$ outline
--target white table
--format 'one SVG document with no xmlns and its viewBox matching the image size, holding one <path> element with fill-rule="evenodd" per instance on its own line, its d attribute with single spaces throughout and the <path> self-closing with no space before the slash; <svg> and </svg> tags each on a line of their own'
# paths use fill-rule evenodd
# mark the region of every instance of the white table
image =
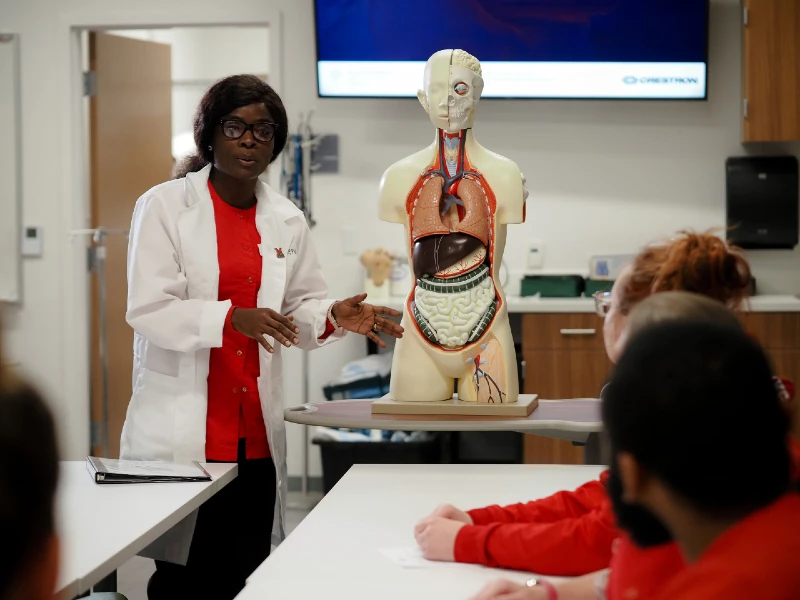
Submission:
<svg viewBox="0 0 800 600">
<path fill-rule="evenodd" d="M 380 549 L 416 546 L 412 530 L 418 520 L 431 512 L 438 504 L 447 502 L 466 509 L 495 503 L 506 504 L 540 498 L 564 489 L 573 489 L 599 475 L 604 467 L 551 465 L 355 465 L 276 551 L 252 574 L 238 600 L 262 600 L 266 598 L 291 598 L 295 600 L 378 598 L 384 600 L 467 599 L 486 583 L 498 577 L 507 577 L 522 583 L 531 575 L 525 573 L 495 570 L 475 565 L 436 563 L 434 568 L 401 568 L 380 553 Z"/>
<path fill-rule="evenodd" d="M 61 462 L 61 476 L 56 504 L 56 519 L 62 546 L 62 560 L 57 592 L 62 598 L 72 598 L 87 591 L 191 513 L 237 476 L 237 464 L 209 464 L 204 466 L 213 478 L 211 482 L 148 484 L 96 484 L 85 466 L 85 461 Z"/>
</svg>

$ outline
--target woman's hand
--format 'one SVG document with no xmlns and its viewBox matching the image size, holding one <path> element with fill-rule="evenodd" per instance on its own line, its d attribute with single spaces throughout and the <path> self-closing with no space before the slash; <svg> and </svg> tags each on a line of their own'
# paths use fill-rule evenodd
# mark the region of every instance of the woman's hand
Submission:
<svg viewBox="0 0 800 600">
<path fill-rule="evenodd" d="M 455 543 L 459 530 L 467 524 L 459 521 L 438 517 L 428 517 L 416 525 L 414 532 L 415 537 L 424 557 L 429 560 L 451 562 L 455 560 L 454 555 Z"/>
<path fill-rule="evenodd" d="M 549 596 L 547 590 L 539 586 L 530 587 L 507 580 L 497 580 L 488 584 L 475 596 L 470 600 L 548 600 Z"/>
<path fill-rule="evenodd" d="M 473 520 L 468 513 L 450 504 L 442 504 L 433 511 L 429 517 L 439 517 L 465 523 L 466 524 L 473 524 Z"/>
<path fill-rule="evenodd" d="M 402 338 L 403 328 L 386 317 L 391 316 L 397 317 L 402 316 L 400 312 L 390 308 L 363 303 L 367 296 L 366 292 L 356 296 L 334 303 L 332 307 L 332 314 L 339 326 L 349 331 L 364 335 L 384 349 L 387 345 L 379 338 L 378 333 L 385 333 L 395 338 Z"/>
<path fill-rule="evenodd" d="M 231 317 L 231 323 L 234 329 L 246 336 L 255 339 L 270 353 L 274 353 L 273 349 L 264 336 L 272 337 L 278 342 L 289 348 L 292 344 L 299 344 L 299 339 L 295 336 L 300 330 L 293 323 L 293 316 L 286 317 L 271 309 L 265 308 L 246 309 L 235 308 Z"/>
</svg>

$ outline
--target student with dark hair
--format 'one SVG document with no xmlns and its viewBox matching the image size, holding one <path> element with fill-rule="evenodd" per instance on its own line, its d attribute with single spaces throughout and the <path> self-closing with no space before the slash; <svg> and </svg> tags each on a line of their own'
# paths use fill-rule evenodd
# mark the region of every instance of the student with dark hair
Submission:
<svg viewBox="0 0 800 600">
<path fill-rule="evenodd" d="M 697 323 L 661 323 L 648 328 L 631 341 L 617 365 L 604 395 L 602 412 L 611 447 L 611 460 L 608 490 L 619 525 L 641 546 L 664 543 L 665 535 L 674 538 L 690 566 L 671 580 L 658 597 L 673 600 L 787 600 L 800 597 L 800 496 L 790 489 L 790 456 L 786 442 L 790 422 L 776 390 L 768 361 L 761 349 L 745 333 L 728 327 Z"/>
<path fill-rule="evenodd" d="M 0 559 L 0 600 L 51 600 L 55 589 L 59 566 L 59 544 L 54 525 L 54 500 L 59 474 L 57 445 L 53 420 L 41 397 L 30 387 L 17 381 L 7 372 L 0 369 L 0 537 L 4 550 Z"/>
<path fill-rule="evenodd" d="M 176 165 L 175 179 L 149 190 L 138 200 L 133 214 L 128 255 L 128 322 L 135 331 L 133 393 L 122 435 L 122 458 L 239 462 L 238 477 L 200 508 L 199 513 L 175 529 L 146 552 L 157 560 L 157 569 L 148 586 L 148 598 L 196 597 L 211 600 L 230 600 L 243 588 L 246 578 L 284 537 L 287 476 L 282 391 L 281 347 L 299 346 L 308 351 L 341 338 L 346 330 L 363 334 L 385 348 L 377 333 L 400 337 L 403 329 L 387 317 L 401 315 L 397 311 L 364 303 L 365 293 L 339 302 L 327 299 L 327 289 L 304 215 L 298 208 L 259 179 L 285 147 L 289 124 L 282 101 L 271 87 L 255 76 L 238 74 L 215 83 L 202 98 L 193 124 L 197 153 Z"/>
</svg>

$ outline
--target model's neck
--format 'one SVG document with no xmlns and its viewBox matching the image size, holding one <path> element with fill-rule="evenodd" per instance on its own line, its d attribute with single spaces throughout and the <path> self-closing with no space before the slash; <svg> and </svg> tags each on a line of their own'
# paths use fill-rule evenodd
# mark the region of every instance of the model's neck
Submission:
<svg viewBox="0 0 800 600">
<path fill-rule="evenodd" d="M 458 140 L 458 144 L 459 150 L 462 145 L 466 146 L 467 150 L 472 147 L 478 145 L 471 128 L 467 128 L 454 132 L 448 132 L 442 129 L 437 129 L 435 143 L 437 148 L 444 143 L 445 139 Z"/>
</svg>

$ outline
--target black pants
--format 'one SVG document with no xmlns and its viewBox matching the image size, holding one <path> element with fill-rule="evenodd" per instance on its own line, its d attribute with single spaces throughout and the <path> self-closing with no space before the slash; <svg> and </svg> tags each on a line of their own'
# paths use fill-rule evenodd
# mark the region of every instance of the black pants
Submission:
<svg viewBox="0 0 800 600">
<path fill-rule="evenodd" d="M 205 600 L 231 600 L 243 589 L 247 577 L 269 556 L 276 492 L 276 472 L 272 459 L 245 460 L 244 440 L 240 440 L 238 451 L 238 476 L 200 507 L 186 567 L 156 560 L 156 571 L 148 582 L 147 592 L 149 600 L 174 600 L 178 598 L 201 598 Z"/>
</svg>

